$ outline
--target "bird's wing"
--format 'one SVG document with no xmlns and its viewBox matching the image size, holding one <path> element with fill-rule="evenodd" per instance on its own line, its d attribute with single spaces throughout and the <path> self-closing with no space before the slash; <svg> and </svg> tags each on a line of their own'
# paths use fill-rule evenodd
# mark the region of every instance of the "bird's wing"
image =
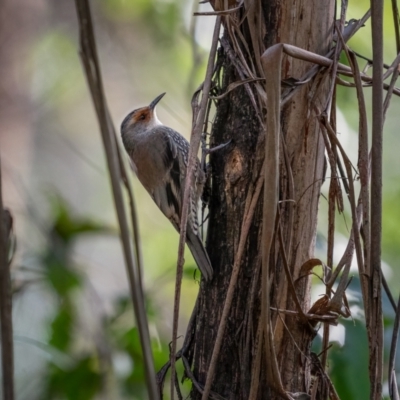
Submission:
<svg viewBox="0 0 400 400">
<path fill-rule="evenodd" d="M 175 228 L 179 231 L 180 227 L 180 218 L 182 206 L 182 195 L 184 182 L 184 178 L 186 173 L 187 151 L 189 144 L 180 134 L 165 126 L 156 126 L 152 133 L 158 136 L 157 143 L 163 142 L 163 147 L 160 154 L 165 173 L 158 185 L 154 187 L 151 193 L 153 199 L 164 214 L 171 221 Z"/>
<path fill-rule="evenodd" d="M 177 184 L 179 176 L 179 192 L 181 195 L 181 201 L 182 203 L 186 176 L 186 170 L 188 162 L 189 148 L 189 143 L 184 137 L 172 129 L 166 128 L 168 137 L 173 145 L 177 147 L 177 158 L 179 161 L 180 173 L 175 176 L 173 175 Z M 188 229 L 191 228 L 194 234 L 198 235 L 198 219 L 197 212 L 198 206 L 197 183 L 196 184 L 200 170 L 200 164 L 198 160 L 196 162 L 194 182 L 192 182 L 189 195 L 189 202 Z M 171 174 L 173 174 L 179 169 L 171 168 Z"/>
<path fill-rule="evenodd" d="M 163 213 L 167 216 L 175 228 L 179 231 L 185 181 L 188 161 L 189 143 L 177 132 L 165 126 L 159 126 L 155 128 L 155 133 L 161 136 L 164 144 L 161 154 L 166 173 L 163 180 L 156 186 L 151 194 L 154 200 Z M 198 266 L 206 280 L 212 279 L 213 271 L 208 255 L 203 245 L 198 232 L 197 204 L 198 200 L 197 190 L 197 183 L 193 182 L 190 189 L 189 202 L 190 205 L 189 210 L 186 241 Z M 200 170 L 199 162 L 197 160 L 195 175 L 196 181 Z"/>
</svg>

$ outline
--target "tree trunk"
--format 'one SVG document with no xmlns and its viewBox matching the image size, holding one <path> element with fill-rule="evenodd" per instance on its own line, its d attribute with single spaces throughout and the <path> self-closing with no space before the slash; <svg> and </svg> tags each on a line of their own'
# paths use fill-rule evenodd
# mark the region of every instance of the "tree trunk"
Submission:
<svg viewBox="0 0 400 400">
<path fill-rule="evenodd" d="M 227 148 L 211 155 L 212 183 L 207 248 L 216 273 L 212 283 L 202 283 L 200 290 L 189 355 L 195 378 L 201 385 L 205 383 L 230 280 L 234 258 L 237 252 L 246 206 L 255 189 L 257 180 L 260 175 L 264 156 L 264 131 L 249 95 L 249 90 L 257 96 L 252 84 L 239 86 L 217 102 L 217 109 L 211 137 L 212 146 L 232 140 Z M 330 86 L 329 74 L 320 74 L 303 86 L 281 110 L 281 152 L 280 157 L 279 216 L 289 268 L 302 309 L 306 312 L 310 309 L 310 281 L 308 277 L 300 279 L 302 264 L 313 257 L 316 232 L 318 205 L 324 169 L 324 146 L 317 117 L 325 108 Z M 261 278 L 262 196 L 259 197 L 241 261 L 239 275 L 213 380 L 212 390 L 227 399 L 249 399 L 251 380 L 255 378 L 254 361 L 258 352 L 265 354 L 257 340 L 257 332 L 260 318 Z M 260 65 L 257 61 L 266 48 L 279 42 L 290 44 L 323 55 L 331 48 L 335 1 L 298 1 L 286 2 L 261 0 L 259 12 L 246 12 L 246 2 L 236 21 L 247 15 L 239 28 L 252 55 L 253 66 Z M 310 393 L 310 348 L 315 332 L 297 317 L 271 311 L 272 327 L 278 366 L 285 391 Z M 279 243 L 279 237 L 275 237 L 270 256 L 271 281 L 270 296 L 271 306 L 276 309 L 297 311 L 289 290 Z M 217 65 L 222 65 L 222 81 L 216 86 L 220 94 L 225 93 L 229 84 L 243 79 L 237 68 L 238 58 L 229 28 L 226 18 L 225 29 L 218 55 Z M 313 65 L 284 56 L 282 64 L 282 79 L 293 77 L 299 79 Z M 266 362 L 262 361 L 256 399 L 280 398 L 267 380 Z M 263 42 L 257 52 L 252 45 L 252 29 L 257 25 L 261 16 L 259 37 L 263 37 Z M 192 399 L 200 399 L 201 395 L 194 387 L 191 394 Z M 245 46 L 241 45 L 242 53 L 246 54 Z M 265 110 L 260 119 L 265 119 Z"/>
</svg>

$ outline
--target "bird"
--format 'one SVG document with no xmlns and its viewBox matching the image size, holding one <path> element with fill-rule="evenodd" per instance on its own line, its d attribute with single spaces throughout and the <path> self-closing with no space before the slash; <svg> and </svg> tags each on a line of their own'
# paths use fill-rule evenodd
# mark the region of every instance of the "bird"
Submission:
<svg viewBox="0 0 400 400">
<path fill-rule="evenodd" d="M 162 93 L 158 96 L 147 106 L 133 110 L 126 116 L 121 125 L 121 135 L 123 144 L 129 157 L 131 166 L 139 180 L 161 211 L 170 221 L 176 230 L 180 232 L 183 195 L 187 170 L 189 150 L 189 143 L 180 133 L 162 124 L 156 116 L 156 106 L 166 93 Z M 205 180 L 205 175 L 197 158 L 195 170 L 195 178 L 191 185 L 189 197 L 189 208 L 186 235 L 186 242 L 204 279 L 209 282 L 213 276 L 213 269 L 207 252 L 200 237 L 197 212 L 198 202 L 202 192 Z"/>
</svg>

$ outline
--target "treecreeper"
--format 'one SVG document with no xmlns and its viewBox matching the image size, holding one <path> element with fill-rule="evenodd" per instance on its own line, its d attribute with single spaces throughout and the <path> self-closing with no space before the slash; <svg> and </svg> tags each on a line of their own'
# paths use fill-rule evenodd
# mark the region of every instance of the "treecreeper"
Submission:
<svg viewBox="0 0 400 400">
<path fill-rule="evenodd" d="M 157 97 L 147 106 L 134 110 L 126 116 L 121 125 L 121 133 L 123 144 L 129 156 L 131 165 L 141 183 L 145 188 L 164 215 L 168 218 L 177 231 L 180 232 L 184 188 L 187 169 L 189 150 L 189 143 L 180 133 L 162 124 L 156 116 L 156 106 L 165 94 L 165 92 Z M 197 210 L 200 197 L 202 193 L 205 180 L 205 172 L 201 169 L 199 160 L 197 159 L 195 170 L 195 178 L 192 183 L 189 196 L 189 209 L 186 236 L 186 242 L 205 280 L 212 280 L 213 271 L 209 257 L 200 237 Z"/>
</svg>

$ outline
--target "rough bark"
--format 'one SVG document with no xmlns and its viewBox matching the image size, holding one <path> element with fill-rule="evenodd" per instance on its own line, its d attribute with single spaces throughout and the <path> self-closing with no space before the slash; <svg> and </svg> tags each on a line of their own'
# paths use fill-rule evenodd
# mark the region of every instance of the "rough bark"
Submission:
<svg viewBox="0 0 400 400">
<path fill-rule="evenodd" d="M 211 137 L 214 145 L 233 140 L 228 148 L 211 156 L 212 187 L 207 247 L 215 272 L 215 277 L 211 283 L 201 285 L 195 325 L 189 358 L 193 363 L 194 377 L 204 386 L 236 253 L 248 193 L 253 190 L 263 162 L 262 137 L 264 133 L 245 87 L 241 86 L 219 101 Z M 308 278 L 299 279 L 301 265 L 313 256 L 316 232 L 318 204 L 323 176 L 324 147 L 316 115 L 324 109 L 330 81 L 328 75 L 319 74 L 314 80 L 304 86 L 281 111 L 282 138 L 286 144 L 286 152 L 291 169 L 285 166 L 284 153 L 280 154 L 281 173 L 279 200 L 295 200 L 280 204 L 280 221 L 290 269 L 298 297 L 304 311 L 310 308 L 310 282 Z M 260 309 L 260 286 L 262 197 L 259 199 L 242 260 L 239 277 L 211 390 L 228 399 L 249 399 L 252 366 L 257 351 L 262 351 L 256 340 Z M 263 0 L 261 5 L 265 48 L 279 42 L 291 44 L 319 54 L 326 54 L 330 46 L 334 20 L 334 2 L 307 1 L 285 2 Z M 310 348 L 315 332 L 297 318 L 273 312 L 272 319 L 278 363 L 284 388 L 290 392 L 310 392 Z M 276 308 L 297 311 L 290 295 L 279 249 L 279 242 L 277 238 L 270 258 L 273 284 L 271 288 L 271 305 Z M 219 90 L 222 94 L 230 83 L 241 80 L 225 48 L 221 48 L 218 55 L 223 71 Z M 299 78 L 312 66 L 308 63 L 284 57 L 282 76 Z M 263 360 L 257 399 L 280 398 L 268 387 Z M 240 27 L 243 37 L 251 43 L 247 19 Z M 290 169 L 293 176 L 293 191 L 290 187 L 288 176 Z M 194 400 L 202 397 L 194 388 L 191 395 Z M 226 31 L 225 39 L 230 41 Z"/>
</svg>

